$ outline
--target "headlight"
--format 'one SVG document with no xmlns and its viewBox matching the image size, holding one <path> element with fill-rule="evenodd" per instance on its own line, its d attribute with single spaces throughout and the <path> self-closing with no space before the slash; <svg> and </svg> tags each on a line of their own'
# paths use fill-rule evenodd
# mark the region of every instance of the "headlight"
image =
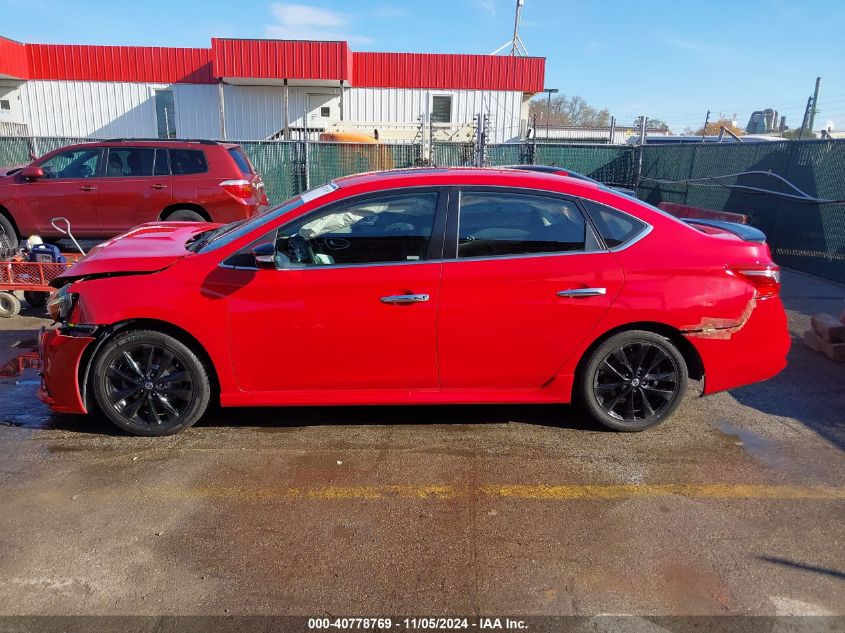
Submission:
<svg viewBox="0 0 845 633">
<path fill-rule="evenodd" d="M 47 310 L 50 317 L 56 322 L 65 322 L 69 317 L 75 301 L 77 297 L 77 295 L 69 291 L 70 284 L 67 284 L 51 294 L 47 302 Z"/>
</svg>

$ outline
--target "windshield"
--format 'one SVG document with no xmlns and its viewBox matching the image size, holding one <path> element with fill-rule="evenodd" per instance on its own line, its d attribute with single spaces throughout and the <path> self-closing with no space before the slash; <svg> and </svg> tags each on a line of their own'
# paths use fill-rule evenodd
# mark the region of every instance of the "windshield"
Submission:
<svg viewBox="0 0 845 633">
<path fill-rule="evenodd" d="M 279 206 L 268 209 L 248 219 L 227 224 L 196 236 L 195 240 L 188 245 L 189 250 L 203 252 L 209 252 L 217 249 L 236 240 L 257 228 L 289 212 L 306 203 L 335 191 L 339 186 L 332 182 L 302 193 Z"/>
</svg>

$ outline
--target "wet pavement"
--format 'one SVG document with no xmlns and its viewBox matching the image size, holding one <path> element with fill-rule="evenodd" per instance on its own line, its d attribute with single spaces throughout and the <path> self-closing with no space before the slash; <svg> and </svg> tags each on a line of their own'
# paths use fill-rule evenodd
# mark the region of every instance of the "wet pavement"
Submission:
<svg viewBox="0 0 845 633">
<path fill-rule="evenodd" d="M 51 415 L 35 396 L 35 369 L 0 377 L 0 614 L 295 614 L 302 615 L 641 614 L 845 614 L 845 368 L 806 349 L 798 340 L 814 312 L 842 313 L 845 287 L 787 272 L 783 292 L 794 341 L 788 368 L 774 380 L 704 399 L 688 398 L 677 416 L 662 427 L 638 435 L 597 431 L 573 408 L 541 406 L 300 408 L 223 411 L 180 436 L 158 439 L 127 437 L 99 419 Z M 0 322 L 0 367 L 28 352 L 42 319 L 32 313 Z"/>
</svg>

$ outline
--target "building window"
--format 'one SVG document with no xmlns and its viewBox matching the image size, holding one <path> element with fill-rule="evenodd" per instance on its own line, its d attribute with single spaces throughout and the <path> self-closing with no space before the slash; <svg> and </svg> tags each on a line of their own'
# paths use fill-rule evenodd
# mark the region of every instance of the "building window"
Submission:
<svg viewBox="0 0 845 633">
<path fill-rule="evenodd" d="M 451 123 L 452 97 L 447 95 L 436 95 L 432 97 L 431 123 Z"/>
<path fill-rule="evenodd" d="M 322 106 L 320 109 L 320 116 L 323 118 L 328 118 L 331 116 L 330 111 L 330 107 L 328 106 Z"/>
<path fill-rule="evenodd" d="M 156 114 L 158 138 L 175 138 L 176 134 L 174 98 L 171 90 L 155 90 L 154 95 Z"/>
<path fill-rule="evenodd" d="M 10 100 L 6 99 L 0 99 L 0 110 L 4 110 L 8 111 L 11 110 Z"/>
</svg>

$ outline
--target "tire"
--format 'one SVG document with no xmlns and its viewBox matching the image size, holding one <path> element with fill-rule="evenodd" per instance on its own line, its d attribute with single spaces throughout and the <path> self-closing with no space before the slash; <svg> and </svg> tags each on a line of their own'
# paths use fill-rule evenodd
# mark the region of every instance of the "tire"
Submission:
<svg viewBox="0 0 845 633">
<path fill-rule="evenodd" d="M 636 432 L 650 428 L 668 419 L 681 403 L 688 384 L 688 370 L 683 356 L 668 338 L 649 331 L 633 330 L 614 335 L 597 347 L 589 357 L 578 379 L 577 392 L 580 401 L 592 419 L 604 426 L 617 431 Z"/>
<path fill-rule="evenodd" d="M 38 309 L 45 307 L 50 293 L 34 291 L 24 291 L 24 299 L 30 307 Z"/>
<path fill-rule="evenodd" d="M 209 221 L 198 212 L 190 209 L 176 209 L 168 214 L 165 218 L 166 221 L 202 222 L 206 222 Z"/>
<path fill-rule="evenodd" d="M 0 292 L 0 318 L 10 318 L 16 316 L 20 313 L 21 305 L 20 300 L 15 295 L 10 292 Z"/>
<path fill-rule="evenodd" d="M 174 434 L 191 426 L 202 417 L 210 403 L 211 388 L 206 367 L 193 351 L 179 340 L 167 334 L 152 330 L 137 330 L 119 333 L 105 343 L 93 361 L 91 385 L 97 405 L 106 417 L 118 427 L 132 434 L 146 436 L 164 436 Z"/>
<path fill-rule="evenodd" d="M 14 227 L 7 217 L 0 213 L 0 259 L 10 256 L 15 252 L 19 244 L 19 237 Z"/>
</svg>

